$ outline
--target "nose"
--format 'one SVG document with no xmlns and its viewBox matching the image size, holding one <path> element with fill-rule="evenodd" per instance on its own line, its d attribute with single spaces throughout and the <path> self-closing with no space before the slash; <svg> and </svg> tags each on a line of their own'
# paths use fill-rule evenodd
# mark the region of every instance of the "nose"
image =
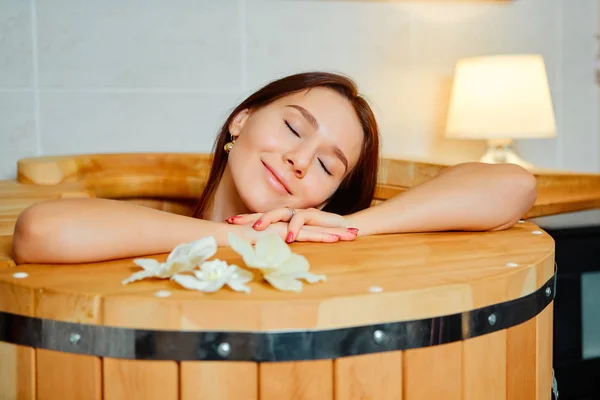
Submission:
<svg viewBox="0 0 600 400">
<path fill-rule="evenodd" d="M 303 178 L 306 174 L 307 170 L 311 163 L 314 156 L 315 150 L 307 146 L 303 146 L 295 149 L 284 154 L 284 162 L 290 166 L 297 178 Z"/>
</svg>

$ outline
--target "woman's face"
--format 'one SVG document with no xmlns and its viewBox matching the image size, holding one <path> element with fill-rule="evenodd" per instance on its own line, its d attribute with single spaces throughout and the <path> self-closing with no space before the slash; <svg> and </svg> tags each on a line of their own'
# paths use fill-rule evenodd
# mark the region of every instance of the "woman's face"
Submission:
<svg viewBox="0 0 600 400">
<path fill-rule="evenodd" d="M 240 198 L 252 212 L 263 212 L 286 206 L 294 208 L 321 208 L 356 164 L 361 152 L 364 135 L 359 120 L 353 107 L 346 98 L 328 88 L 319 87 L 286 96 L 260 109 L 251 111 L 246 110 L 237 115 L 229 127 L 236 141 L 229 155 L 228 168 Z"/>
</svg>

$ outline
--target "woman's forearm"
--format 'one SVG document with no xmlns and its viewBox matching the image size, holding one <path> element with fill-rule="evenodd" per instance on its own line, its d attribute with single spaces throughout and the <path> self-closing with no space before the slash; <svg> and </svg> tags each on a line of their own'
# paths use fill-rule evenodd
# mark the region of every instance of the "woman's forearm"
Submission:
<svg viewBox="0 0 600 400">
<path fill-rule="evenodd" d="M 534 204 L 536 197 L 536 181 L 534 176 L 520 167 L 510 164 L 495 165 L 478 163 L 465 163 L 447 168 L 430 180 L 378 205 L 348 216 L 353 225 L 358 227 L 360 235 L 391 233 L 444 231 L 456 230 L 471 231 L 481 231 L 507 228 L 515 224 Z"/>
<path fill-rule="evenodd" d="M 227 245 L 227 232 L 240 229 L 239 227 L 191 218 L 116 200 L 100 199 L 64 199 L 35 204 L 24 211 L 18 218 L 13 239 L 13 255 L 18 263 L 83 263 L 169 252 L 179 244 L 199 239 L 206 236 L 214 236 L 218 245 Z"/>
</svg>

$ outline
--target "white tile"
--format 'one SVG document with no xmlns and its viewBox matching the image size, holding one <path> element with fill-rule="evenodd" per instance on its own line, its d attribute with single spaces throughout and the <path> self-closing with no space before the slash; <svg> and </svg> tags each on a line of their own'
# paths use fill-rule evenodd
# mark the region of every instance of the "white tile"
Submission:
<svg viewBox="0 0 600 400">
<path fill-rule="evenodd" d="M 456 4 L 421 4 L 415 3 L 405 6 L 410 12 L 414 26 L 414 62 L 418 65 L 436 66 L 443 74 L 452 75 L 456 63 L 460 58 L 508 53 L 540 53 L 544 58 L 551 84 L 555 83 L 557 71 L 557 62 L 560 56 L 559 35 L 559 0 L 528 0 L 526 1 L 492 2 L 477 4 L 472 3 Z"/>
<path fill-rule="evenodd" d="M 12 92 L 0 92 L 0 180 L 5 179 L 15 179 L 16 175 L 16 164 L 18 159 L 36 155 L 36 144 L 35 123 L 33 101 L 33 93 L 30 91 L 16 91 Z"/>
<path fill-rule="evenodd" d="M 562 94 L 563 114 L 562 132 L 559 133 L 563 136 L 562 147 L 563 168 L 574 171 L 587 172 L 600 172 L 599 166 L 600 162 L 599 150 L 600 146 L 599 140 L 598 111 L 599 107 L 598 100 L 598 88 L 593 85 L 589 85 L 578 88 L 565 88 Z"/>
<path fill-rule="evenodd" d="M 348 75 L 356 81 L 361 91 L 368 94 L 375 91 L 395 90 L 400 78 L 399 69 L 407 65 L 409 58 L 409 25 L 406 14 L 395 3 L 379 2 L 305 1 L 277 1 L 249 0 L 247 7 L 247 62 L 249 87 L 253 89 L 275 79 L 295 72 L 311 70 L 325 70 Z"/>
<path fill-rule="evenodd" d="M 44 87 L 137 87 L 149 88 L 240 89 L 240 40 L 238 0 L 171 0 L 135 0 L 127 1 L 115 0 L 93 1 L 65 0 L 37 0 L 37 11 L 39 46 L 40 84 Z"/>
<path fill-rule="evenodd" d="M 30 2 L 23 0 L 0 0 L 0 88 L 32 87 L 32 75 L 33 68 L 32 41 L 31 8 Z"/>
<path fill-rule="evenodd" d="M 40 95 L 40 125 L 43 153 L 53 155 L 104 152 L 210 152 L 218 131 L 229 113 L 241 99 L 237 94 L 149 93 L 45 92 Z"/>
<path fill-rule="evenodd" d="M 598 30 L 596 21 L 598 5 L 596 0 L 578 0 L 576 6 L 570 0 L 562 0 L 562 24 L 561 28 L 562 36 L 563 70 L 562 75 L 564 88 L 579 86 L 596 85 L 596 68 L 600 69 L 600 59 L 597 36 Z"/>
</svg>

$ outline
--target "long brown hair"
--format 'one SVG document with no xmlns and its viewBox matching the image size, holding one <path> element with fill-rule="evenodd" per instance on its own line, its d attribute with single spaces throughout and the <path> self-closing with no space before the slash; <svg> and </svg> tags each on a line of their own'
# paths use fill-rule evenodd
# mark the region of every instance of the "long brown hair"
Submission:
<svg viewBox="0 0 600 400">
<path fill-rule="evenodd" d="M 230 138 L 229 125 L 238 113 L 245 109 L 255 110 L 271 103 L 284 96 L 300 91 L 317 87 L 327 87 L 342 95 L 352 104 L 361 123 L 364 134 L 363 146 L 358 162 L 351 172 L 346 176 L 323 210 L 342 215 L 347 215 L 369 207 L 373 198 L 377 181 L 379 154 L 379 138 L 378 127 L 373 112 L 365 99 L 360 95 L 354 82 L 349 78 L 336 74 L 324 72 L 308 72 L 296 74 L 271 82 L 251 95 L 234 109 L 223 125 L 213 147 L 212 165 L 206 185 L 193 213 L 193 217 L 202 218 L 207 209 L 211 204 L 216 190 L 226 168 L 228 155 L 223 149 Z"/>
</svg>

